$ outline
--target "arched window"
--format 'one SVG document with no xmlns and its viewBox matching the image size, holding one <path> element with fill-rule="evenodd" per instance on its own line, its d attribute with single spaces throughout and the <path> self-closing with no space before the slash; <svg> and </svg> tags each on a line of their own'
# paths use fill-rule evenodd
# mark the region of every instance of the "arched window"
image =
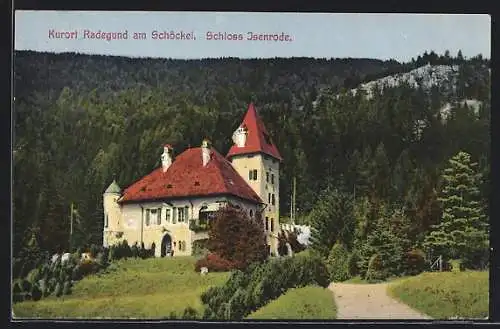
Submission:
<svg viewBox="0 0 500 329">
<path fill-rule="evenodd" d="M 249 212 L 250 217 L 253 217 L 253 211 L 251 208 Z"/>
</svg>

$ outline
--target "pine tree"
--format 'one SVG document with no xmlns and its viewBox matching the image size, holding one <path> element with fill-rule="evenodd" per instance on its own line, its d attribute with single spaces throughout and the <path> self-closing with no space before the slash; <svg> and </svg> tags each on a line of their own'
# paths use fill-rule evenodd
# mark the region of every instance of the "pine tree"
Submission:
<svg viewBox="0 0 500 329">
<path fill-rule="evenodd" d="M 443 178 L 443 189 L 439 199 L 442 204 L 443 210 L 441 222 L 431 227 L 431 231 L 425 238 L 424 247 L 430 251 L 433 256 L 441 255 L 447 259 L 457 258 L 469 263 L 469 267 L 481 264 L 471 264 L 473 258 L 486 253 L 488 246 L 488 227 L 487 218 L 479 201 L 479 176 L 476 170 L 476 163 L 471 162 L 470 155 L 464 152 L 460 152 L 449 160 L 449 166 L 444 171 Z M 475 260 L 481 262 L 482 258 Z"/>
<path fill-rule="evenodd" d="M 374 228 L 368 235 L 365 243 L 359 248 L 360 258 L 358 265 L 362 275 L 368 274 L 367 273 L 371 257 L 377 256 L 380 265 L 375 269 L 371 269 L 371 275 L 379 279 L 384 279 L 392 275 L 400 275 L 404 269 L 402 261 L 404 253 L 409 250 L 411 244 L 408 233 L 409 226 L 409 222 L 401 209 L 392 207 L 382 206 L 380 211 L 380 215 Z"/>
<path fill-rule="evenodd" d="M 355 224 L 353 208 L 353 202 L 351 196 L 336 189 L 328 188 L 323 192 L 315 206 L 309 215 L 312 228 L 311 237 L 311 247 L 319 252 L 324 256 L 327 257 L 331 249 L 336 242 L 342 243 L 351 249 L 354 236 Z"/>
</svg>

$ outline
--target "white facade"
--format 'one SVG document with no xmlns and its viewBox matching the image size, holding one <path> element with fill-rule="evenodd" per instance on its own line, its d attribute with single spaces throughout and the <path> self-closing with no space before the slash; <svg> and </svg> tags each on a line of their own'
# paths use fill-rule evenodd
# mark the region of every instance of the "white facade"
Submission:
<svg viewBox="0 0 500 329">
<path fill-rule="evenodd" d="M 104 211 L 109 220 L 108 226 L 104 228 L 104 247 L 126 240 L 129 245 L 144 243 L 144 247 L 150 249 L 154 243 L 156 256 L 160 258 L 162 250 L 162 242 L 167 233 L 172 243 L 171 247 L 174 251 L 174 255 L 192 255 L 192 244 L 195 240 L 208 238 L 207 230 L 196 232 L 190 229 L 190 224 L 199 225 L 200 212 L 214 212 L 229 202 L 248 211 L 249 216 L 255 216 L 259 210 L 261 206 L 235 197 L 229 196 L 179 199 L 173 200 L 136 203 L 128 203 L 121 205 L 117 204 L 118 199 L 116 195 L 111 199 L 105 193 Z"/>
</svg>

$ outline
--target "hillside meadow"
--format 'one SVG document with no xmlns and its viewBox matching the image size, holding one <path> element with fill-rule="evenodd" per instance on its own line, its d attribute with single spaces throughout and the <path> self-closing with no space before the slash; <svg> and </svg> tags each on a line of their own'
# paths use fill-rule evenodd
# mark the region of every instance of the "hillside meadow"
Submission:
<svg viewBox="0 0 500 329">
<path fill-rule="evenodd" d="M 489 271 L 465 271 L 463 272 L 451 272 L 431 273 L 429 272 L 416 276 L 394 281 L 388 288 L 389 295 L 426 314 L 436 319 L 486 319 L 489 314 Z"/>
<path fill-rule="evenodd" d="M 248 316 L 247 319 L 252 320 L 270 320 L 274 319 L 287 320 L 331 320 L 336 318 L 336 306 L 332 292 L 326 288 L 312 285 L 304 287 L 291 289 L 281 296 Z"/>
<path fill-rule="evenodd" d="M 199 297 L 209 287 L 224 284 L 228 277 L 228 273 L 209 273 L 203 276 L 193 270 L 195 261 L 195 257 L 176 257 L 172 258 L 131 259 L 118 261 L 108 273 L 92 275 L 76 283 L 71 295 L 60 297 L 51 296 L 36 302 L 27 301 L 12 305 L 16 317 L 25 318 L 98 318 L 130 319 L 137 318 L 157 319 L 168 318 L 173 314 L 180 318 L 187 307 L 191 307 L 202 314 L 203 306 Z"/>
</svg>

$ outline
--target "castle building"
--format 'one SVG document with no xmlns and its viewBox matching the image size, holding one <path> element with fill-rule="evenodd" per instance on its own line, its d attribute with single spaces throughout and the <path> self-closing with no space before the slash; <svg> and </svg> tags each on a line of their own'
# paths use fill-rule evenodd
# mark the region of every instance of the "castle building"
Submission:
<svg viewBox="0 0 500 329">
<path fill-rule="evenodd" d="M 168 255 L 192 255 L 194 241 L 208 238 L 208 223 L 218 209 L 229 203 L 244 209 L 251 218 L 260 213 L 263 221 L 270 252 L 276 253 L 278 241 L 277 234 L 280 227 L 279 218 L 279 170 L 282 159 L 253 104 L 250 104 L 242 123 L 232 135 L 233 144 L 225 158 L 212 147 L 207 139 L 203 141 L 201 147 L 189 148 L 174 158 L 172 145 L 164 145 L 161 157 L 162 165 L 123 190 L 113 181 L 103 194 L 104 215 L 103 246 L 109 246 L 125 240 L 131 245 L 135 243 L 142 244 L 147 248 L 155 247 L 155 256 L 160 257 Z"/>
</svg>

